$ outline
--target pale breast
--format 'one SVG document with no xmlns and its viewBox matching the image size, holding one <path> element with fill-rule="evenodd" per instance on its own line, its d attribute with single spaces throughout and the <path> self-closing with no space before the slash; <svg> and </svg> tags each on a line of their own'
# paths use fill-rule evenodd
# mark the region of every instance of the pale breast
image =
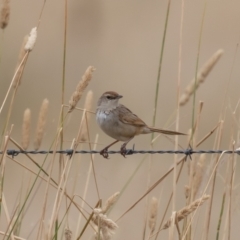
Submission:
<svg viewBox="0 0 240 240">
<path fill-rule="evenodd" d="M 102 130 L 108 135 L 113 138 L 117 140 L 123 141 L 127 141 L 136 135 L 136 131 L 137 131 L 136 127 L 131 125 L 126 124 L 118 120 L 118 118 L 119 118 L 117 109 L 115 109 L 111 111 L 98 110 L 96 116 L 96 118 L 97 122 Z"/>
</svg>

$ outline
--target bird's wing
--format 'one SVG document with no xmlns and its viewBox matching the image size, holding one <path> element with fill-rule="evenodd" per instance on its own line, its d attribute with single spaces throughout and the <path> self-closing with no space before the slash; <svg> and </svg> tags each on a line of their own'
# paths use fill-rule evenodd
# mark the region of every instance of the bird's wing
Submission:
<svg viewBox="0 0 240 240">
<path fill-rule="evenodd" d="M 127 108 L 123 105 L 119 105 L 118 109 L 119 111 L 119 117 L 120 121 L 126 124 L 138 126 L 140 127 L 141 126 L 146 126 L 146 125 L 138 116 L 134 114 Z"/>
</svg>

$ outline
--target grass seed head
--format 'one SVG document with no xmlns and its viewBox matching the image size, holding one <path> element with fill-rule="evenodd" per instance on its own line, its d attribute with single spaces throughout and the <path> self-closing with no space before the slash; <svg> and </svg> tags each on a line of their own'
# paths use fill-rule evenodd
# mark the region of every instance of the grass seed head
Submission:
<svg viewBox="0 0 240 240">
<path fill-rule="evenodd" d="M 7 26 L 9 22 L 10 14 L 10 7 L 9 0 L 4 0 L 3 5 L 1 11 L 0 27 L 3 29 L 5 29 Z"/>
<path fill-rule="evenodd" d="M 41 144 L 45 127 L 46 123 L 46 119 L 48 110 L 49 102 L 47 99 L 44 99 L 42 105 L 40 109 L 38 121 L 37 125 L 36 134 L 34 142 L 34 146 L 35 150 L 38 150 Z"/>
<path fill-rule="evenodd" d="M 158 201 L 156 197 L 153 197 L 151 200 L 150 204 L 149 215 L 148 225 L 151 231 L 151 233 L 153 233 L 155 229 L 157 219 L 158 205 Z"/>
<path fill-rule="evenodd" d="M 28 148 L 30 140 L 30 135 L 31 119 L 31 113 L 30 109 L 26 109 L 24 112 L 23 120 L 22 131 L 22 147 L 25 151 Z"/>
<path fill-rule="evenodd" d="M 86 110 L 85 116 L 87 115 L 84 120 L 83 123 L 81 132 L 81 136 L 80 140 L 83 141 L 87 141 L 88 137 L 87 128 L 87 123 L 89 126 L 90 121 L 90 118 L 91 114 L 88 114 Z M 84 109 L 85 109 L 89 111 L 91 110 L 93 98 L 93 93 L 90 89 L 90 91 L 88 91 L 85 102 Z M 88 124 L 87 122 L 88 120 Z"/>
<path fill-rule="evenodd" d="M 32 51 L 36 41 L 37 37 L 37 27 L 33 27 L 35 28 L 32 28 L 30 33 L 28 37 L 28 40 L 25 46 L 25 50 L 28 51 Z"/>
<path fill-rule="evenodd" d="M 91 66 L 89 66 L 82 77 L 81 81 L 78 84 L 75 91 L 74 92 L 71 97 L 69 101 L 69 108 L 68 112 L 70 113 L 76 106 L 78 102 L 81 98 L 84 91 L 88 85 L 90 81 L 92 78 L 92 74 L 95 69 Z"/>
<path fill-rule="evenodd" d="M 119 196 L 120 192 L 117 192 L 115 193 L 107 199 L 107 200 L 104 207 L 103 206 L 102 213 L 103 213 L 105 214 L 114 204 L 117 200 Z"/>
<path fill-rule="evenodd" d="M 200 84 L 204 82 L 206 78 L 218 61 L 222 55 L 224 50 L 220 49 L 218 51 L 214 53 L 211 57 L 203 66 L 198 73 L 196 81 L 195 82 L 195 78 L 191 81 L 180 98 L 179 103 L 180 101 L 180 106 L 182 106 L 186 104 L 191 96 L 194 92 L 198 88 Z"/>
<path fill-rule="evenodd" d="M 71 240 L 72 238 L 72 231 L 70 229 L 66 228 L 64 231 L 65 240 Z"/>
<path fill-rule="evenodd" d="M 204 195 L 204 196 L 196 200 L 176 213 L 177 215 L 175 221 L 178 222 L 182 220 L 187 217 L 187 216 L 193 212 L 199 207 L 208 199 L 210 198 L 210 195 Z M 172 222 L 172 220 L 170 219 L 167 221 L 166 221 L 162 228 L 162 229 L 166 229 L 170 227 Z"/>
</svg>

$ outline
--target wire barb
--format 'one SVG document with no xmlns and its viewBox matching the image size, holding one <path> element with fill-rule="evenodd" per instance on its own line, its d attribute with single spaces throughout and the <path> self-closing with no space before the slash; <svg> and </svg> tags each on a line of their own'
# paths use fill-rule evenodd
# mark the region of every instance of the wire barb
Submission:
<svg viewBox="0 0 240 240">
<path fill-rule="evenodd" d="M 188 156 L 189 157 L 191 161 L 192 159 L 191 155 L 193 154 L 193 150 L 190 144 L 189 143 L 189 148 L 185 150 L 185 153 L 186 157 L 185 161 L 187 161 Z"/>
</svg>

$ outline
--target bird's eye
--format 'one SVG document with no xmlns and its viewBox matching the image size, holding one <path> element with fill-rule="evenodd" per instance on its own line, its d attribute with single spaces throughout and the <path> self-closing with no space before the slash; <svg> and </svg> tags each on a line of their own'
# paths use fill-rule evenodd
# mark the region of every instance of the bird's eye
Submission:
<svg viewBox="0 0 240 240">
<path fill-rule="evenodd" d="M 108 96 L 107 95 L 107 99 L 112 100 L 113 98 L 114 97 Z"/>
</svg>

